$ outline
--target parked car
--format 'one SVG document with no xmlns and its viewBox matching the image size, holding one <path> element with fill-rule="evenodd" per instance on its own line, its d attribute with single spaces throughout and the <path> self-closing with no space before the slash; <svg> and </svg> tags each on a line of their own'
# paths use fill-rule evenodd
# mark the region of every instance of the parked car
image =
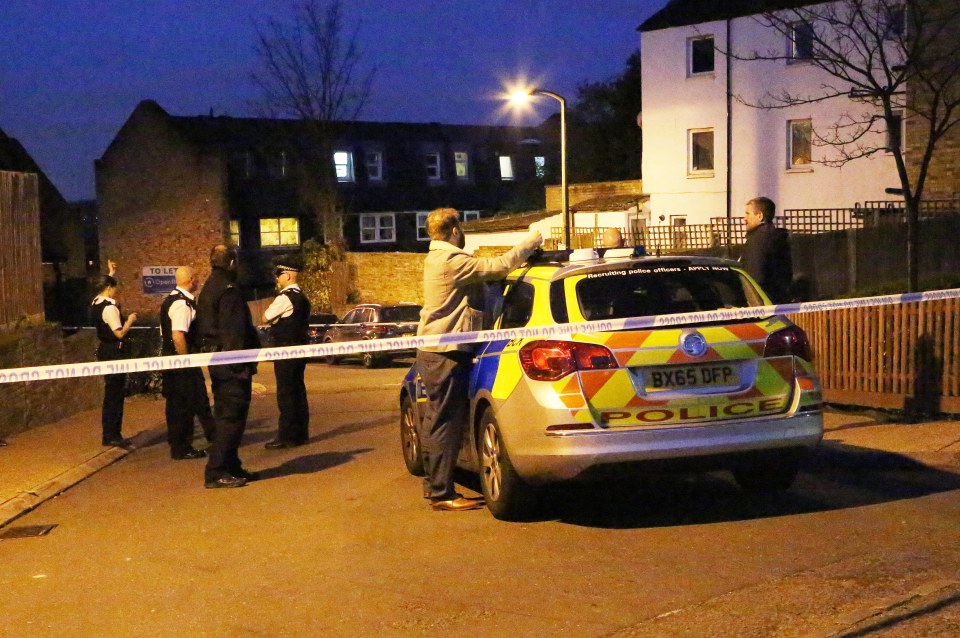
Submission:
<svg viewBox="0 0 960 638">
<path fill-rule="evenodd" d="M 529 515 L 540 487 L 560 481 L 610 477 L 604 470 L 614 466 L 637 468 L 730 469 L 743 490 L 787 489 L 793 482 L 803 452 L 817 445 L 823 437 L 821 392 L 805 333 L 783 315 L 571 334 L 552 338 L 534 337 L 478 343 L 470 384 L 470 425 L 457 463 L 478 474 L 488 509 L 497 519 L 518 519 Z M 770 301 L 737 262 L 704 257 L 600 258 L 592 253 L 585 261 L 566 262 L 566 252 L 528 263 L 508 276 L 490 311 L 492 329 L 518 328 L 766 305 Z M 416 476 L 425 470 L 418 433 L 426 398 L 414 364 L 404 379 L 400 393 L 400 440 L 406 468 Z"/>
<path fill-rule="evenodd" d="M 336 315 L 331 313 L 314 313 L 309 318 L 309 323 L 307 335 L 308 340 L 307 344 L 318 344 L 322 343 L 329 326 L 337 322 L 338 320 Z M 262 324 L 257 326 L 258 334 L 260 341 L 262 347 L 269 347 L 274 345 L 270 331 L 271 325 Z"/>
<path fill-rule="evenodd" d="M 343 318 L 330 326 L 323 338 L 323 343 L 329 343 L 409 336 L 416 334 L 421 306 L 413 303 L 400 303 L 391 305 L 371 304 L 360 304 L 346 313 Z M 355 356 L 360 357 L 364 366 L 368 368 L 373 368 L 392 358 L 413 355 L 414 350 L 400 350 L 380 353 L 364 353 Z M 323 359 L 330 364 L 336 364 L 344 356 L 328 356 Z"/>
</svg>

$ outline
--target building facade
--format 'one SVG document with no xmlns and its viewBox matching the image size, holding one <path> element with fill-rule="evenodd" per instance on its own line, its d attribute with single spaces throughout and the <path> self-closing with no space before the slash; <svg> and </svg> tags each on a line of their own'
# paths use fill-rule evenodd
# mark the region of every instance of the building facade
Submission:
<svg viewBox="0 0 960 638">
<path fill-rule="evenodd" d="M 645 190 L 650 196 L 651 224 L 707 224 L 711 218 L 742 215 L 744 202 L 756 196 L 769 196 L 782 209 L 853 207 L 863 201 L 891 199 L 884 189 L 900 186 L 892 153 L 880 152 L 835 168 L 822 163 L 833 158 L 836 150 L 813 143 L 813 131 L 827 128 L 849 111 L 866 107 L 845 97 L 775 109 L 753 107 L 786 91 L 795 95 L 813 95 L 835 80 L 811 65 L 802 25 L 789 37 L 757 19 L 762 11 L 814 3 L 785 0 L 760 2 L 743 0 L 719 3 L 694 0 L 674 0 L 639 27 L 641 35 L 643 97 L 642 124 L 644 135 L 643 174 Z M 864 143 L 883 147 L 890 133 L 871 133 Z M 746 60 L 755 51 L 776 53 L 782 60 Z"/>
<path fill-rule="evenodd" d="M 153 101 L 143 101 L 135 109 L 96 164 L 101 260 L 114 259 L 119 263 L 121 280 L 127 283 L 126 300 L 131 310 L 150 310 L 159 304 L 159 296 L 146 285 L 150 272 L 167 273 L 172 266 L 193 266 L 203 280 L 209 273 L 209 248 L 221 241 L 240 246 L 242 285 L 270 295 L 269 262 L 277 255 L 296 251 L 309 238 L 326 239 L 304 188 L 304 171 L 333 171 L 342 221 L 342 239 L 348 250 L 358 252 L 426 251 L 429 243 L 424 226 L 427 213 L 438 206 L 454 206 L 471 219 L 505 209 L 543 206 L 543 186 L 560 162 L 555 146 L 540 142 L 538 129 L 525 127 L 359 122 L 337 123 L 328 166 L 312 166 L 304 158 L 315 157 L 302 121 L 218 116 L 174 117 Z"/>
</svg>

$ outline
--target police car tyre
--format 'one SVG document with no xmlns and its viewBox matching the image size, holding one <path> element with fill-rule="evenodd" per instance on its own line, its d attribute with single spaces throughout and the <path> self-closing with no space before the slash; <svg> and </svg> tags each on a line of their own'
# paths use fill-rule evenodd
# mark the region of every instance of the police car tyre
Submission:
<svg viewBox="0 0 960 638">
<path fill-rule="evenodd" d="M 492 408 L 488 406 L 482 414 L 480 425 L 480 435 L 478 444 L 480 461 L 480 480 L 487 508 L 496 519 L 509 521 L 524 520 L 532 515 L 536 500 L 536 491 L 518 475 L 511 462 Z"/>
<path fill-rule="evenodd" d="M 413 401 L 405 394 L 401 402 L 399 428 L 401 448 L 407 470 L 414 476 L 425 476 L 425 471 L 418 431 L 418 422 Z"/>
<path fill-rule="evenodd" d="M 732 469 L 735 480 L 742 489 L 749 492 L 767 492 L 787 490 L 791 487 L 799 471 L 801 452 L 791 450 L 779 453 L 766 455 L 760 458 L 742 463 Z"/>
</svg>

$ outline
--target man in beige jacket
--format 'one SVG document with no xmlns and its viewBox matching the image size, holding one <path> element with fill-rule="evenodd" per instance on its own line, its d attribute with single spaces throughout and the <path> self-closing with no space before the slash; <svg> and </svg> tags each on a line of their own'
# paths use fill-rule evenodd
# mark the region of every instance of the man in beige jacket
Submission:
<svg viewBox="0 0 960 638">
<path fill-rule="evenodd" d="M 465 239 L 458 212 L 450 207 L 431 211 L 427 219 L 427 231 L 431 241 L 424 265 L 424 303 L 417 335 L 430 335 L 482 330 L 482 326 L 486 282 L 503 278 L 531 255 L 542 242 L 541 232 L 532 230 L 524 240 L 503 255 L 493 258 L 478 258 L 464 251 Z M 428 399 L 421 428 L 423 453 L 427 475 L 424 481 L 424 496 L 429 499 L 434 510 L 456 511 L 480 508 L 483 501 L 465 498 L 455 492 L 453 475 L 468 419 L 468 387 L 474 344 L 451 344 L 424 348 L 417 352 L 417 367 Z"/>
</svg>

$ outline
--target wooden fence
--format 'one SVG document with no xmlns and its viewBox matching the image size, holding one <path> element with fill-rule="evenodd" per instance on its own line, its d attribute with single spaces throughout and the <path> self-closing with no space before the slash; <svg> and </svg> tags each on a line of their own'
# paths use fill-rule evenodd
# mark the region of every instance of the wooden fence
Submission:
<svg viewBox="0 0 960 638">
<path fill-rule="evenodd" d="M 0 171 L 0 326 L 15 325 L 26 319 L 43 319 L 43 296 L 40 239 L 38 182 L 36 174 Z"/>
<path fill-rule="evenodd" d="M 944 412 L 960 415 L 960 299 L 948 299 L 896 305 L 822 311 L 795 315 L 790 317 L 807 332 L 815 356 L 815 364 L 827 402 L 929 413 Z"/>
</svg>

